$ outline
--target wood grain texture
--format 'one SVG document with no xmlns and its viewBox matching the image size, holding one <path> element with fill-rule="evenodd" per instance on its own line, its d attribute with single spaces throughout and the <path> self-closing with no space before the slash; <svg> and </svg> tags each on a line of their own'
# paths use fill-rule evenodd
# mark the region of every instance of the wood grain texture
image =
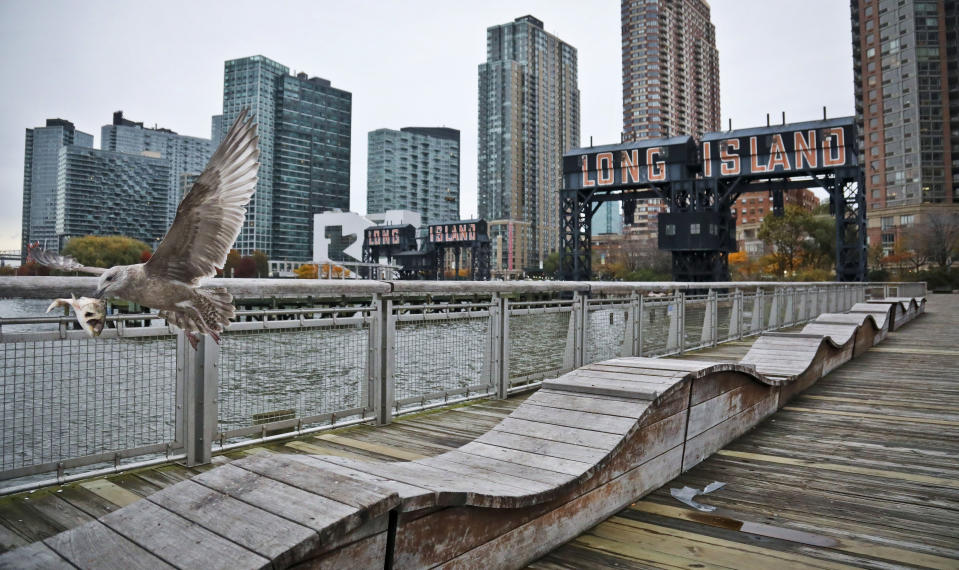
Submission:
<svg viewBox="0 0 959 570">
<path fill-rule="evenodd" d="M 429 565 L 468 567 L 478 562 L 507 567 L 532 560 L 686 470 L 692 474 L 715 451 L 722 460 L 872 478 L 959 491 L 959 482 L 947 457 L 931 456 L 922 464 L 891 469 L 877 449 L 847 441 L 847 431 L 829 439 L 833 453 L 860 453 L 860 464 L 804 448 L 797 432 L 780 433 L 774 440 L 744 450 L 722 449 L 780 409 L 782 417 L 815 416 L 818 423 L 840 425 L 842 420 L 895 425 L 902 434 L 921 435 L 931 425 L 947 434 L 959 429 L 959 419 L 931 417 L 921 407 L 894 414 L 856 409 L 852 392 L 837 392 L 835 400 L 811 400 L 831 409 L 820 409 L 802 402 L 800 392 L 857 355 L 868 358 L 882 328 L 877 324 L 885 305 L 876 310 L 809 324 L 803 331 L 763 334 L 753 344 L 716 348 L 717 357 L 664 359 L 621 357 L 588 365 L 542 384 L 541 389 L 517 405 L 492 402 L 454 409 L 428 422 L 423 416 L 390 430 L 362 426 L 314 437 L 310 443 L 269 447 L 219 460 L 220 467 L 93 481 L 77 488 L 110 512 L 97 523 L 176 566 L 197 565 L 196 547 L 176 551 L 175 545 L 209 543 L 217 565 L 230 568 L 338 564 L 349 558 L 380 566 L 385 560 L 387 518 L 399 516 L 397 540 L 398 567 Z M 727 537 L 691 538 L 686 531 L 658 530 L 663 522 L 632 524 L 630 515 L 588 535 L 579 549 L 603 549 L 635 531 L 653 541 L 663 563 L 685 564 L 682 560 L 730 562 L 737 553 L 751 560 L 776 559 L 780 563 L 827 567 L 862 563 L 862 552 L 809 556 L 792 548 L 754 548 Z M 749 526 L 766 540 L 803 540 L 816 547 L 814 535 L 752 521 Z M 915 527 L 927 531 L 952 519 L 926 505 L 913 505 Z M 898 300 L 887 304 L 891 322 L 901 325 L 921 314 L 920 302 Z M 713 557 L 687 557 L 674 540 L 699 540 L 699 549 Z M 888 358 L 915 357 L 908 345 Z M 669 517 L 677 527 L 692 524 L 685 517 Z M 864 386 L 861 394 L 871 401 L 882 400 Z M 257 535 L 257 523 L 269 525 L 273 531 Z M 631 559 L 652 564 L 631 547 Z M 942 386 L 938 393 L 959 393 L 955 386 Z M 304 451 L 324 452 L 314 456 L 294 455 Z M 116 547 L 138 552 L 122 541 Z M 907 382 L 901 389 L 915 396 Z M 951 537 L 950 530 L 931 533 Z"/>
</svg>

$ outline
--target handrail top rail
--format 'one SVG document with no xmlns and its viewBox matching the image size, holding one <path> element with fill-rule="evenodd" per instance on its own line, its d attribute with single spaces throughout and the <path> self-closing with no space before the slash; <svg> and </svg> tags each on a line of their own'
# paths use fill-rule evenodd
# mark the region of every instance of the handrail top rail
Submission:
<svg viewBox="0 0 959 570">
<path fill-rule="evenodd" d="M 598 293 L 668 292 L 709 289 L 734 289 L 816 287 L 839 288 L 846 286 L 883 286 L 926 285 L 922 282 L 778 282 L 769 281 L 747 282 L 621 282 L 599 281 L 545 281 L 527 280 L 505 281 L 403 281 L 234 278 L 228 279 L 216 278 L 202 281 L 201 286 L 226 288 L 236 298 L 280 297 L 284 298 L 357 296 L 419 294 L 447 295 L 485 293 L 558 293 L 565 292 Z M 46 299 L 71 295 L 88 296 L 95 292 L 97 277 L 45 276 L 23 276 L 19 277 L 0 277 L 0 298 Z"/>
</svg>

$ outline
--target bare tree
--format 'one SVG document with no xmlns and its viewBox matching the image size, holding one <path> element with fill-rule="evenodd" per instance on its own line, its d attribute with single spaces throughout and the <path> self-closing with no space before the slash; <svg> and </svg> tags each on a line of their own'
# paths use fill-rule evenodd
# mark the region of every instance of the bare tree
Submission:
<svg viewBox="0 0 959 570">
<path fill-rule="evenodd" d="M 941 212 L 934 212 L 921 215 L 920 223 L 909 227 L 903 233 L 903 237 L 906 247 L 914 253 L 910 262 L 918 268 L 928 262 L 934 263 L 943 268 L 947 266 L 952 258 L 959 252 L 959 213 Z"/>
</svg>

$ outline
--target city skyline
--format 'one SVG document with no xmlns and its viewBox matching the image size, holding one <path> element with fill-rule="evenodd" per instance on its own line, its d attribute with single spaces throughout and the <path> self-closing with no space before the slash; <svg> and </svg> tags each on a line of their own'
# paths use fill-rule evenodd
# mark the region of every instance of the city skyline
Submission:
<svg viewBox="0 0 959 570">
<path fill-rule="evenodd" d="M 578 47 L 582 118 L 581 144 L 618 142 L 622 125 L 619 1 L 601 5 L 557 2 L 493 3 L 481 6 L 420 2 L 411 9 L 375 3 L 356 3 L 349 6 L 288 3 L 272 13 L 249 19 L 253 4 L 231 6 L 231 11 L 183 3 L 146 8 L 95 2 L 79 8 L 67 3 L 0 7 L 0 29 L 8 79 L 0 89 L 7 104 L 0 114 L 0 195 L 6 204 L 21 204 L 24 130 L 57 116 L 71 121 L 82 131 L 94 131 L 116 109 L 190 136 L 209 137 L 211 116 L 221 111 L 223 61 L 260 54 L 329 80 L 354 95 L 351 170 L 351 207 L 361 212 L 366 202 L 366 132 L 399 124 L 444 125 L 462 132 L 462 217 L 477 215 L 476 66 L 485 60 L 485 28 L 529 14 L 546 22 L 546 31 Z M 711 3 L 722 67 L 723 128 L 731 116 L 734 128 L 762 124 L 766 111 L 777 117 L 785 109 L 789 121 L 817 118 L 825 104 L 831 116 L 853 114 L 851 39 L 848 6 L 826 1 L 797 6 L 785 2 L 771 10 L 768 3 L 716 1 Z M 19 247 L 19 207 L 0 212 L 0 250 Z M 761 49 L 765 45 L 808 37 L 811 29 L 818 40 L 781 66 L 782 50 Z M 158 42 L 141 21 L 156 29 L 172 30 L 166 42 Z M 44 38 L 52 34 L 71 49 L 45 45 Z M 786 31 L 756 21 L 762 15 L 767 23 L 790 21 Z M 322 30 L 323 34 L 292 34 L 290 30 Z M 414 16 L 420 11 L 432 14 L 429 22 Z M 216 19 L 221 23 L 213 29 L 203 23 Z M 301 14 L 294 25 L 286 16 Z"/>
</svg>

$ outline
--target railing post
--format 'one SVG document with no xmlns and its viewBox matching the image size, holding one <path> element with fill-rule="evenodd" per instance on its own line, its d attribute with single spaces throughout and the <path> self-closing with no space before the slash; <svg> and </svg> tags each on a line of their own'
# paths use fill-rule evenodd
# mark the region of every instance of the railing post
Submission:
<svg viewBox="0 0 959 570">
<path fill-rule="evenodd" d="M 718 333 L 718 297 L 715 290 L 711 289 L 708 291 L 701 335 L 701 345 L 716 346 Z"/>
<path fill-rule="evenodd" d="M 637 307 L 639 302 L 637 294 L 634 290 L 630 295 L 629 307 L 626 313 L 626 320 L 624 324 L 624 338 L 621 352 L 621 356 L 633 356 L 637 355 L 637 346 L 638 340 L 637 335 L 638 331 L 636 326 L 637 320 Z"/>
<path fill-rule="evenodd" d="M 677 306 L 679 313 L 679 325 L 678 329 L 679 343 L 679 353 L 682 354 L 685 349 L 685 345 L 686 325 L 685 320 L 686 306 L 685 291 L 677 292 L 678 301 Z"/>
<path fill-rule="evenodd" d="M 794 322 L 793 314 L 794 308 L 794 304 L 795 288 L 789 288 L 784 290 L 785 300 L 785 313 L 783 319 L 783 326 L 791 326 Z"/>
<path fill-rule="evenodd" d="M 743 336 L 743 325 L 744 299 L 742 290 L 737 288 L 734 291 L 732 308 L 731 309 L 729 327 L 729 339 L 736 338 L 741 340 Z"/>
<path fill-rule="evenodd" d="M 373 309 L 370 333 L 369 388 L 376 425 L 385 425 L 391 423 L 393 414 L 393 405 L 395 398 L 395 385 L 394 380 L 396 324 L 392 300 L 375 295 L 373 301 Z"/>
<path fill-rule="evenodd" d="M 569 337 L 572 342 L 572 359 L 571 368 L 575 369 L 584 365 L 585 346 L 587 321 L 588 317 L 588 296 L 579 291 L 574 292 L 570 326 L 571 328 Z"/>
<path fill-rule="evenodd" d="M 212 446 L 217 424 L 217 396 L 219 345 L 208 335 L 200 335 L 196 350 L 191 346 L 185 333 L 181 330 L 177 334 L 176 356 L 177 360 L 177 382 L 176 441 L 182 443 L 186 454 L 185 465 L 189 467 L 209 463 L 212 455 Z"/>
<path fill-rule="evenodd" d="M 779 310 L 781 291 L 779 288 L 774 288 L 769 319 L 767 325 L 767 330 L 774 330 L 780 328 L 781 324 L 779 320 Z"/>
<path fill-rule="evenodd" d="M 635 355 L 641 357 L 643 353 L 645 336 L 644 332 L 645 316 L 645 298 L 643 294 L 639 292 L 638 307 L 637 311 L 638 313 L 635 323 L 637 330 L 636 339 L 637 337 L 637 350 Z"/>
<path fill-rule="evenodd" d="M 490 361 L 491 380 L 497 399 L 508 399 L 510 383 L 509 378 L 509 307 L 507 298 L 499 294 L 494 294 L 490 308 L 490 325 L 492 345 L 490 351 L 491 363 Z"/>
<path fill-rule="evenodd" d="M 764 314 L 763 291 L 761 288 L 757 288 L 754 299 L 753 308 L 751 319 L 750 332 L 753 333 L 759 332 L 762 328 L 764 321 Z"/>
</svg>

